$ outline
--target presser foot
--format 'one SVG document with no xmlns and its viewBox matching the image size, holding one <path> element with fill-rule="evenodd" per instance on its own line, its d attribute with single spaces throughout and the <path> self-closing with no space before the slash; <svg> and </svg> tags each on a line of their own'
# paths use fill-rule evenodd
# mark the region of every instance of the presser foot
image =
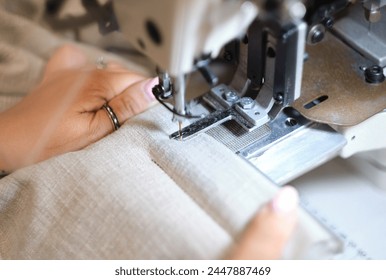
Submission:
<svg viewBox="0 0 386 280">
<path fill-rule="evenodd" d="M 202 97 L 202 101 L 217 111 L 212 112 L 206 116 L 170 135 L 170 139 L 182 140 L 186 140 L 194 136 L 207 131 L 212 128 L 231 120 L 235 121 L 246 131 L 251 131 L 267 123 L 270 119 L 267 112 L 268 110 L 262 107 L 254 100 L 248 97 L 239 97 L 235 90 L 228 86 L 222 84 L 211 89 L 211 91 Z"/>
</svg>

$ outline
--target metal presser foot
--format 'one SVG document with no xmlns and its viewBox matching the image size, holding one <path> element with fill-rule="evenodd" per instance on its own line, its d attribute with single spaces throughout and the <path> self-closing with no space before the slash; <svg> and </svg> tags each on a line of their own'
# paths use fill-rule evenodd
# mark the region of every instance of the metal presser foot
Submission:
<svg viewBox="0 0 386 280">
<path fill-rule="evenodd" d="M 266 112 L 266 109 L 262 107 L 254 100 L 248 97 L 242 97 L 241 99 L 233 89 L 225 85 L 220 85 L 213 88 L 210 92 L 203 96 L 204 102 L 216 110 L 208 115 L 170 135 L 170 139 L 182 140 L 186 140 L 200 133 L 206 132 L 207 130 L 231 120 L 235 121 L 247 131 L 250 131 L 261 126 L 269 121 L 269 118 Z"/>
</svg>

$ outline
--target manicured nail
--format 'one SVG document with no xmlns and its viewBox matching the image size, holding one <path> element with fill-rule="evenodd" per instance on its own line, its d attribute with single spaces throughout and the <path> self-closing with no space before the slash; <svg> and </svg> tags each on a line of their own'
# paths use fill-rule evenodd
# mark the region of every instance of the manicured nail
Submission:
<svg viewBox="0 0 386 280">
<path fill-rule="evenodd" d="M 149 101 L 151 101 L 155 100 L 154 94 L 152 92 L 153 87 L 158 84 L 158 78 L 152 78 L 154 79 L 149 79 L 147 83 L 145 84 L 144 89 L 146 94 L 149 98 Z"/>
<path fill-rule="evenodd" d="M 288 213 L 294 210 L 298 207 L 299 198 L 298 193 L 296 189 L 290 186 L 286 186 L 282 188 L 281 188 L 277 195 L 274 197 L 271 203 L 272 207 L 273 210 L 278 213 Z"/>
</svg>

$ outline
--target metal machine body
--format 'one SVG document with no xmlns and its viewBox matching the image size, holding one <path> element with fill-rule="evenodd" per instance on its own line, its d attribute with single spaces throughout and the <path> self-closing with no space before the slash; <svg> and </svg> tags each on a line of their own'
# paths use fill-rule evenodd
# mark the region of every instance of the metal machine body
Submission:
<svg viewBox="0 0 386 280">
<path fill-rule="evenodd" d="M 185 126 L 169 137 L 178 140 L 186 140 L 201 133 L 208 133 L 237 153 L 279 184 L 284 184 L 338 155 L 345 157 L 367 150 L 386 148 L 385 133 L 363 146 L 362 131 L 375 135 L 378 127 L 385 127 L 384 119 L 386 104 L 384 68 L 386 64 L 386 15 L 382 16 L 386 1 L 367 1 L 333 0 L 316 1 L 310 0 L 266 1 L 190 0 L 140 1 L 114 0 L 113 5 L 121 30 L 131 43 L 144 53 L 158 65 L 159 84 L 153 91 L 159 101 L 174 114 L 174 119 Z M 239 46 L 233 56 L 238 55 L 238 64 L 233 81 L 228 85 L 216 84 L 217 79 L 210 69 L 210 61 L 221 53 L 222 47 L 234 39 L 238 40 Z M 186 76 L 198 69 L 213 88 L 191 104 L 186 98 Z M 369 122 L 368 130 L 363 127 Z M 173 100 L 172 104 L 167 103 L 168 99 Z"/>
<path fill-rule="evenodd" d="M 301 199 L 301 206 L 340 240 L 346 249 L 335 258 L 358 259 L 385 258 L 386 247 L 382 235 L 385 230 L 384 217 L 378 214 L 386 211 L 386 85 L 385 81 L 386 51 L 386 0 L 381 0 L 213 0 L 79 0 L 87 12 L 81 17 L 59 18 L 53 9 L 47 16 L 47 21 L 55 30 L 70 29 L 97 20 L 102 34 L 119 29 L 124 37 L 158 65 L 159 85 L 154 88 L 155 97 L 174 114 L 174 119 L 181 124 L 180 129 L 171 135 L 171 141 L 189 140 L 189 138 L 206 133 L 248 162 L 279 185 L 290 183 L 298 189 Z M 186 96 L 190 87 L 187 77 L 194 72 L 201 72 L 211 88 L 206 92 L 200 89 L 198 98 Z M 233 78 L 221 84 L 211 69 L 213 60 L 223 62 L 220 68 L 232 68 Z M 66 1 L 46 0 L 51 5 L 55 6 Z"/>
<path fill-rule="evenodd" d="M 185 91 L 186 87 L 185 76 L 197 69 L 202 69 L 210 79 L 210 74 L 206 68 L 208 59 L 218 56 L 221 49 L 226 43 L 240 35 L 257 15 L 257 7 L 251 3 L 242 1 L 204 0 L 170 0 L 160 1 L 156 0 L 136 1 L 119 0 L 114 2 L 115 10 L 122 31 L 133 45 L 137 47 L 155 62 L 159 68 L 160 84 L 158 88 L 160 97 L 166 98 L 172 95 L 174 99 L 174 112 L 176 116 L 184 117 L 190 115 L 186 112 Z"/>
</svg>

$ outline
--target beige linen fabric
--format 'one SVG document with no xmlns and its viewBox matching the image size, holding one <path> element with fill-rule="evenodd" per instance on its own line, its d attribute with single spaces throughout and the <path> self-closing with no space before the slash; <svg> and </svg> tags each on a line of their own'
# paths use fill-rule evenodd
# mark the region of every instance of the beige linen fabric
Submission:
<svg viewBox="0 0 386 280">
<path fill-rule="evenodd" d="M 82 151 L 67 154 L 15 172 L 0 181 L 0 252 L 2 258 L 10 259 L 127 259 L 184 259 L 221 258 L 225 255 L 257 209 L 272 196 L 276 187 L 252 167 L 209 136 L 203 135 L 186 142 L 173 141 L 167 137 L 176 127 L 170 120 L 170 114 L 158 106 L 128 121 L 120 130 Z M 287 256 L 291 258 L 302 258 L 310 256 L 316 243 L 331 240 L 330 236 L 312 221 L 302 218 L 298 235 L 299 239 Z M 315 228 L 310 231 L 310 225 Z"/>
<path fill-rule="evenodd" d="M 262 204 L 271 198 L 276 189 L 274 185 L 247 163 L 206 134 L 186 142 L 171 141 L 167 136 L 177 128 L 168 112 L 159 105 L 141 115 L 131 119 L 121 129 L 84 150 L 63 155 L 17 171 L 0 180 L 0 258 L 7 259 L 208 259 L 224 257 L 233 245 L 248 222 Z M 29 4 L 41 1 L 13 1 L 3 0 L 0 5 L 19 14 L 12 14 L 0 8 L 0 111 L 16 102 L 37 83 L 46 61 L 55 49 L 66 41 L 48 32 L 30 20 L 38 18 L 42 11 L 38 9 L 27 19 L 19 15 L 25 15 Z M 298 229 L 286 253 L 286 258 L 328 258 L 338 247 L 334 238 L 303 212 Z M 92 62 L 102 53 L 109 62 L 118 58 L 91 47 L 78 45 L 86 50 Z M 127 61 L 123 61 L 129 68 L 144 72 L 146 70 Z"/>
</svg>

